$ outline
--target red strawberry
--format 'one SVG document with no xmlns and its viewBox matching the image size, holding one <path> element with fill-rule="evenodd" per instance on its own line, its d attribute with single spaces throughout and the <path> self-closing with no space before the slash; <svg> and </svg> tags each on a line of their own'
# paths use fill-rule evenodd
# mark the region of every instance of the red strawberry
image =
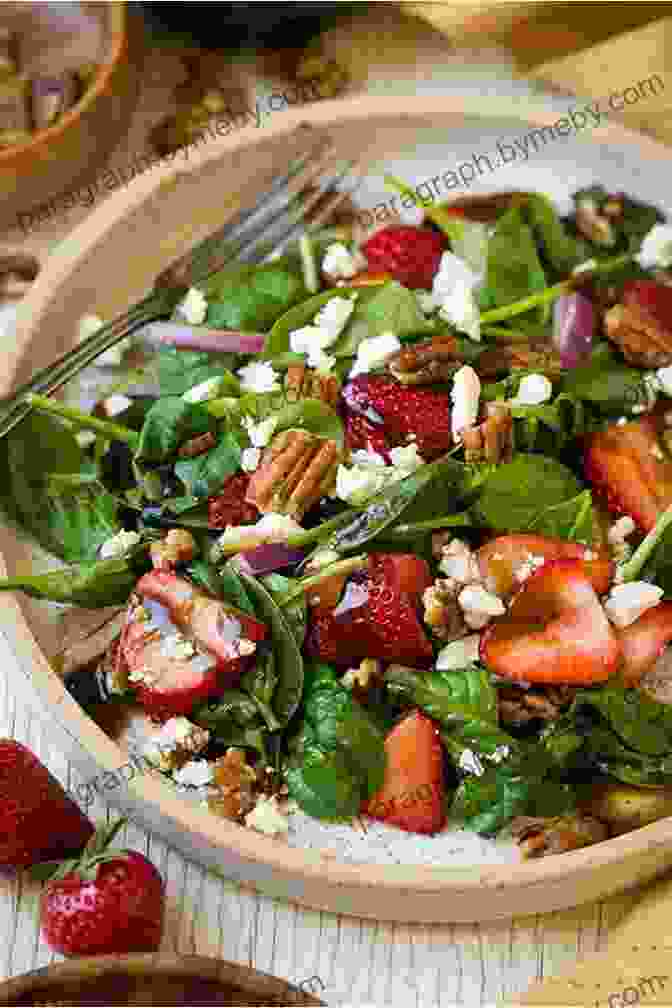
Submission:
<svg viewBox="0 0 672 1008">
<path fill-rule="evenodd" d="M 582 561 L 583 568 L 598 595 L 605 594 L 609 589 L 613 576 L 613 563 L 605 551 L 551 537 L 522 533 L 496 537 L 479 548 L 477 556 L 482 577 L 487 580 L 492 590 L 499 596 L 507 596 L 520 587 L 521 580 L 516 578 L 516 574 L 524 571 L 526 566 L 537 557 L 546 561 L 557 559 L 574 559 Z"/>
<path fill-rule="evenodd" d="M 346 429 L 345 433 L 346 445 L 349 451 L 362 450 L 375 453 L 383 457 L 389 463 L 389 447 L 383 426 L 373 422 L 364 416 L 356 414 L 348 414 L 346 421 Z"/>
<path fill-rule="evenodd" d="M 649 280 L 630 281 L 624 285 L 621 295 L 621 303 L 628 307 L 636 307 L 644 310 L 662 328 L 672 332 L 672 289 L 668 285 Z"/>
<path fill-rule="evenodd" d="M 339 604 L 329 612 L 321 602 L 317 610 L 311 641 L 311 650 L 324 660 L 343 664 L 369 658 L 424 664 L 432 657 L 432 648 L 418 618 L 417 607 L 422 591 L 432 581 L 426 562 L 415 557 L 410 558 L 416 567 L 415 580 L 410 566 L 402 566 L 398 558 L 388 554 L 370 554 L 366 571 L 358 572 L 349 578 Z M 318 586 L 315 594 L 321 599 Z"/>
<path fill-rule="evenodd" d="M 536 683 L 587 685 L 606 681 L 617 669 L 621 654 L 621 647 L 581 562 L 576 560 L 563 559 L 548 562 L 529 577 L 515 596 L 508 611 L 490 625 L 481 638 L 480 658 L 490 671 L 508 679 Z"/>
<path fill-rule="evenodd" d="M 672 602 L 662 602 L 646 612 L 628 627 L 616 631 L 622 647 L 622 660 L 621 671 L 627 684 L 635 687 L 644 675 L 651 670 L 672 639 Z"/>
<path fill-rule="evenodd" d="M 433 230 L 411 226 L 399 226 L 385 228 L 377 232 L 362 245 L 362 250 L 367 260 L 369 270 L 373 272 L 387 272 L 400 283 L 409 288 L 431 289 L 433 278 L 439 268 L 440 259 L 445 247 L 445 239 Z"/>
<path fill-rule="evenodd" d="M 208 524 L 214 528 L 222 528 L 255 522 L 259 517 L 259 513 L 256 507 L 245 500 L 251 475 L 241 473 L 229 477 L 224 483 L 219 493 L 208 500 Z"/>
<path fill-rule="evenodd" d="M 82 850 L 94 832 L 93 825 L 64 790 L 57 780 L 29 749 L 13 739 L 0 739 L 0 867 L 26 867 L 44 861 L 76 853 Z"/>
<path fill-rule="evenodd" d="M 613 512 L 630 515 L 642 531 L 649 532 L 655 525 L 660 513 L 672 504 L 672 462 L 659 444 L 662 420 L 659 416 L 650 415 L 621 426 L 613 423 L 603 431 L 590 435 L 586 440 L 584 467 L 586 477 L 595 489 L 605 497 L 608 506 Z"/>
<path fill-rule="evenodd" d="M 67 862 L 57 867 L 41 898 L 41 922 L 43 936 L 52 948 L 66 956 L 144 953 L 157 951 L 162 937 L 164 913 L 164 888 L 161 876 L 149 860 L 137 851 L 112 851 L 108 845 L 123 820 L 110 830 L 101 831 L 79 861 Z"/>
<path fill-rule="evenodd" d="M 363 805 L 362 811 L 373 818 L 379 819 L 409 832 L 432 834 L 442 829 L 445 823 L 443 755 L 439 732 L 433 721 L 422 713 L 416 711 L 405 717 L 390 733 L 385 741 L 386 763 L 384 782 L 380 791 Z"/>
<path fill-rule="evenodd" d="M 135 590 L 152 619 L 138 618 L 135 605 L 131 604 L 128 620 L 121 639 L 123 658 L 130 673 L 139 673 L 135 683 L 138 700 L 151 715 L 161 719 L 188 713 L 197 703 L 223 688 L 233 685 L 240 679 L 247 655 L 253 650 L 248 643 L 241 648 L 241 641 L 256 643 L 266 637 L 265 625 L 223 602 L 210 597 L 187 581 L 170 572 L 153 570 L 139 580 Z M 178 632 L 194 640 L 200 654 L 179 654 L 190 649 L 177 641 L 173 648 L 169 639 Z M 150 675 L 141 676 L 147 668 Z"/>
<path fill-rule="evenodd" d="M 452 446 L 450 398 L 448 394 L 431 389 L 414 386 L 405 386 L 390 378 L 379 376 L 360 375 L 343 388 L 343 397 L 349 413 L 366 417 L 370 422 L 383 422 L 386 436 L 392 444 L 406 443 L 409 435 L 415 435 L 418 451 L 423 459 L 430 460 L 447 452 Z"/>
</svg>

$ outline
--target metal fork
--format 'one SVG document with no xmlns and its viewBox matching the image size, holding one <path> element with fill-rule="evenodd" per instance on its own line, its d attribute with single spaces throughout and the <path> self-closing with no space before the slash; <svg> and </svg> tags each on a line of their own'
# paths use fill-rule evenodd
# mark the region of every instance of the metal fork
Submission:
<svg viewBox="0 0 672 1008">
<path fill-rule="evenodd" d="M 32 394 L 49 395 L 56 391 L 106 350 L 149 323 L 170 316 L 191 286 L 201 283 L 214 273 L 232 262 L 261 263 L 284 248 L 301 230 L 314 230 L 323 224 L 340 204 L 354 192 L 361 180 L 362 159 L 346 162 L 325 183 L 322 179 L 328 165 L 335 160 L 335 147 L 330 137 L 323 132 L 319 133 L 308 123 L 298 127 L 306 135 L 307 148 L 254 204 L 238 213 L 226 226 L 207 238 L 160 274 L 150 295 L 104 326 L 49 366 L 39 371 L 0 407 L 0 439 L 9 433 L 32 409 L 25 397 Z M 353 172 L 357 173 L 354 186 L 340 189 L 336 188 Z M 304 224 L 314 208 L 308 229 Z"/>
</svg>

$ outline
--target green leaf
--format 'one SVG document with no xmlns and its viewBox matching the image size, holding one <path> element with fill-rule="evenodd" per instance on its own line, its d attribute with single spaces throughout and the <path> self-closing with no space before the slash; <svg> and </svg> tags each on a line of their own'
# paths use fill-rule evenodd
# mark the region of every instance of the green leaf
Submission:
<svg viewBox="0 0 672 1008">
<path fill-rule="evenodd" d="M 240 469 L 241 451 L 239 443 L 231 432 L 225 431 L 219 434 L 217 444 L 208 451 L 193 458 L 180 459 L 175 464 L 174 469 L 177 476 L 183 483 L 188 494 L 198 498 L 208 498 L 220 489 L 228 476 L 235 474 Z"/>
<path fill-rule="evenodd" d="M 276 659 L 275 671 L 277 675 L 277 683 L 272 702 L 273 710 L 282 725 L 286 724 L 298 708 L 303 690 L 303 659 L 294 635 L 285 615 L 268 592 L 257 579 L 241 572 L 239 576 L 247 592 L 254 604 L 257 616 L 266 623 L 269 628 Z"/>
<path fill-rule="evenodd" d="M 542 535 L 555 537 L 589 546 L 593 543 L 597 522 L 597 518 L 593 508 L 592 497 L 590 490 L 585 490 L 574 498 L 546 508 L 538 512 L 529 523 L 526 530 L 532 531 Z"/>
<path fill-rule="evenodd" d="M 91 562 L 96 559 L 99 547 L 108 539 L 121 530 L 118 518 L 118 501 L 113 495 L 107 492 L 97 479 L 88 476 L 52 474 L 47 486 L 48 512 L 47 520 L 54 542 L 59 544 L 58 554 L 67 562 Z"/>
<path fill-rule="evenodd" d="M 513 532 L 527 530 L 540 511 L 568 501 L 578 496 L 583 489 L 571 470 L 556 460 L 541 455 L 520 453 L 510 462 L 499 466 L 485 479 L 480 497 L 473 507 L 484 525 L 499 532 Z"/>
<path fill-rule="evenodd" d="M 0 580 L 0 591 L 20 591 L 34 598 L 91 608 L 97 608 L 126 603 L 140 575 L 151 567 L 147 554 L 147 544 L 135 547 L 126 553 L 93 563 L 65 567 L 44 573 Z"/>
<path fill-rule="evenodd" d="M 505 306 L 544 290 L 547 285 L 543 269 L 540 262 L 531 229 L 525 221 L 521 208 L 513 207 L 500 217 L 488 242 L 486 278 L 481 295 L 481 308 L 485 310 Z"/>
<path fill-rule="evenodd" d="M 355 294 L 359 297 L 362 288 L 338 287 L 307 298 L 289 309 L 276 321 L 267 337 L 264 350 L 264 357 L 270 357 L 290 351 L 290 331 L 312 324 L 315 316 L 320 309 L 334 297 L 347 298 Z"/>
<path fill-rule="evenodd" d="M 542 194 L 535 193 L 529 195 L 525 203 L 525 215 L 542 247 L 546 261 L 551 264 L 559 275 L 568 275 L 575 266 L 586 260 L 591 254 L 589 244 L 569 234 L 550 200 Z"/>
<path fill-rule="evenodd" d="M 385 766 L 384 735 L 365 710 L 345 687 L 324 685 L 307 696 L 305 703 L 305 716 L 319 745 L 328 750 L 338 749 L 346 754 L 351 765 L 356 768 L 361 779 L 365 782 L 364 797 L 370 796 L 382 786 Z"/>
<path fill-rule="evenodd" d="M 307 631 L 308 619 L 308 608 L 305 593 L 298 595 L 290 602 L 283 605 L 281 600 L 290 593 L 296 584 L 296 580 L 285 577 L 277 573 L 272 573 L 261 578 L 262 583 L 274 600 L 280 607 L 293 633 L 299 648 L 303 647 Z"/>
<path fill-rule="evenodd" d="M 307 293 L 300 266 L 292 259 L 285 257 L 261 266 L 253 265 L 226 269 L 208 279 L 202 286 L 208 302 L 208 310 L 205 322 L 208 327 L 247 331 L 266 332 L 290 308 L 305 297 Z"/>
<path fill-rule="evenodd" d="M 211 563 L 203 559 L 192 562 L 188 570 L 190 578 L 204 587 L 214 596 L 227 602 L 249 615 L 256 616 L 256 610 L 244 585 L 235 567 L 229 563 L 218 569 Z"/>
<path fill-rule="evenodd" d="M 209 352 L 179 350 L 170 347 L 160 350 L 155 356 L 154 362 L 157 372 L 161 396 L 181 396 L 190 389 L 213 377 L 223 378 L 223 394 L 240 395 L 240 383 L 228 369 L 231 365 L 232 355 L 228 354 L 219 356 Z"/>
<path fill-rule="evenodd" d="M 158 463 L 166 461 L 175 455 L 182 444 L 191 437 L 208 432 L 214 425 L 214 421 L 202 405 L 189 403 L 176 396 L 167 396 L 156 401 L 146 415 L 135 454 L 135 458 L 142 461 Z"/>
<path fill-rule="evenodd" d="M 662 756 L 672 754 L 672 707 L 659 702 L 637 689 L 608 684 L 598 689 L 578 691 L 569 714 L 575 714 L 585 705 L 600 713 L 611 729 L 626 746 L 640 754 L 650 756 Z"/>
<path fill-rule="evenodd" d="M 275 433 L 285 430 L 296 429 L 302 429 L 323 438 L 335 440 L 340 449 L 344 447 L 344 425 L 339 415 L 331 407 L 319 400 L 311 399 L 304 399 L 294 403 L 288 403 L 280 408 L 276 414 L 277 421 Z"/>
<path fill-rule="evenodd" d="M 519 450 L 530 452 L 539 451 L 549 454 L 559 453 L 568 443 L 585 433 L 587 425 L 586 411 L 581 401 L 561 393 L 551 401 L 537 406 L 518 406 L 511 404 L 511 412 L 514 419 L 514 443 Z"/>
<path fill-rule="evenodd" d="M 562 391 L 573 400 L 582 400 L 589 403 L 604 414 L 622 414 L 631 411 L 633 406 L 646 405 L 648 401 L 647 387 L 644 380 L 645 372 L 628 366 L 616 357 L 615 353 L 606 342 L 596 346 L 587 362 L 567 372 L 563 379 Z"/>
<path fill-rule="evenodd" d="M 347 338 L 340 337 L 335 350 L 336 354 L 353 354 L 362 338 L 370 338 L 391 331 L 401 340 L 408 336 L 432 333 L 436 328 L 435 324 L 428 320 L 419 307 L 416 295 L 396 281 L 390 281 L 383 285 L 371 288 L 372 293 L 368 297 L 357 300 L 356 307 L 346 332 Z"/>
<path fill-rule="evenodd" d="M 357 816 L 360 810 L 363 798 L 361 781 L 351 766 L 345 753 L 338 749 L 326 750 L 315 743 L 309 743 L 303 747 L 300 759 L 287 768 L 285 776 L 290 798 L 297 802 L 305 813 L 318 819 L 336 821 L 348 821 Z"/>
</svg>

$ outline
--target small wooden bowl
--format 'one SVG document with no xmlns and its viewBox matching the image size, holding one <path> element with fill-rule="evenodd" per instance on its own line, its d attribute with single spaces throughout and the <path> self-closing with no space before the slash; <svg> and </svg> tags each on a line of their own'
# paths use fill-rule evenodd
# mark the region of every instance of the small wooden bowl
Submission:
<svg viewBox="0 0 672 1008">
<path fill-rule="evenodd" d="M 78 6 L 99 25 L 98 55 L 82 47 L 82 62 L 97 62 L 98 69 L 82 98 L 51 127 L 37 132 L 27 143 L 0 149 L 0 228 L 20 223 L 18 216 L 45 205 L 52 199 L 79 188 L 100 172 L 112 151 L 128 129 L 137 94 L 138 74 L 129 53 L 129 26 L 127 9 L 124 3 L 111 0 L 106 3 L 83 3 Z M 48 73 L 58 68 L 57 33 L 50 33 L 50 23 L 58 24 L 59 14 L 53 3 L 10 3 L 0 4 L 0 27 L 6 27 L 27 39 L 27 46 L 31 53 L 30 64 Z M 92 31 L 91 38 L 95 46 L 95 35 Z"/>
<path fill-rule="evenodd" d="M 322 1001 L 283 980 L 236 963 L 198 956 L 171 957 L 143 955 L 88 957 L 62 962 L 10 979 L 0 985 L 0 1005 L 12 1006 L 109 1005 L 240 1005 L 255 1006 L 324 1005 Z"/>
</svg>

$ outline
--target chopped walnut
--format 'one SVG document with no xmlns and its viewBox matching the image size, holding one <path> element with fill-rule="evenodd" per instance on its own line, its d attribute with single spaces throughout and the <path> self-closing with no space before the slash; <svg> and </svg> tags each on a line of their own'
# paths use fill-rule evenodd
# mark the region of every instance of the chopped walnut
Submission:
<svg viewBox="0 0 672 1008">
<path fill-rule="evenodd" d="M 388 360 L 387 367 L 392 374 L 401 384 L 429 384 L 446 381 L 452 376 L 461 360 L 456 339 L 449 335 L 444 335 L 439 338 L 404 348 L 396 353 Z"/>
<path fill-rule="evenodd" d="M 600 842 L 608 838 L 609 832 L 606 824 L 594 818 L 576 813 L 558 817 L 517 817 L 510 823 L 509 832 L 520 848 L 523 857 L 527 859 L 562 853 Z"/>
<path fill-rule="evenodd" d="M 382 666 L 380 660 L 368 658 L 362 660 L 358 668 L 352 668 L 347 670 L 342 679 L 342 684 L 357 694 L 365 696 L 369 688 L 376 682 L 381 681 L 382 675 Z"/>
<path fill-rule="evenodd" d="M 150 553 L 154 568 L 165 570 L 170 570 L 177 565 L 187 563 L 193 559 L 196 551 L 196 542 L 189 531 L 181 529 L 170 529 L 163 540 L 151 544 Z"/>
<path fill-rule="evenodd" d="M 664 328 L 656 318 L 642 306 L 631 300 L 627 304 L 619 303 L 605 314 L 605 327 L 608 338 L 617 345 L 628 363 L 651 370 L 672 365 L 672 329 Z"/>
<path fill-rule="evenodd" d="M 612 247 L 616 241 L 616 236 L 612 224 L 612 219 L 622 214 L 622 204 L 618 213 L 616 211 L 616 201 L 612 200 L 607 201 L 600 212 L 592 199 L 585 199 L 580 201 L 576 209 L 575 222 L 577 230 L 592 243 L 602 247 Z M 605 211 L 609 206 L 609 213 Z"/>
<path fill-rule="evenodd" d="M 434 635 L 443 640 L 454 640 L 467 634 L 467 629 L 457 597 L 463 585 L 453 578 L 437 579 L 434 584 L 425 590 L 422 598 L 424 609 L 424 621 L 431 629 Z"/>
<path fill-rule="evenodd" d="M 180 448 L 178 452 L 179 457 L 184 458 L 192 458 L 206 453 L 217 444 L 215 436 L 212 432 L 208 432 L 201 435 L 195 436 L 184 443 Z"/>
<path fill-rule="evenodd" d="M 514 369 L 521 369 L 543 375 L 551 380 L 559 380 L 564 373 L 559 353 L 550 347 L 540 346 L 533 346 L 523 343 L 496 344 L 490 349 L 485 350 L 479 357 L 476 363 L 477 370 L 481 377 L 488 378 L 509 372 Z"/>
<path fill-rule="evenodd" d="M 498 687 L 498 704 L 499 718 L 503 726 L 517 727 L 524 726 L 535 720 L 550 722 L 558 719 L 574 698 L 576 691 L 574 687 L 562 685 L 541 687 L 528 689 L 514 683 Z"/>
<path fill-rule="evenodd" d="M 470 462 L 478 462 L 483 461 L 495 463 L 510 461 L 513 455 L 513 421 L 510 409 L 505 404 L 496 402 L 486 404 L 486 419 L 476 426 L 466 429 L 463 433 L 463 441 L 465 452 L 465 461 Z"/>
<path fill-rule="evenodd" d="M 340 383 L 335 376 L 319 372 L 301 365 L 295 365 L 288 368 L 285 379 L 285 388 L 286 396 L 289 401 L 296 401 L 307 398 L 317 399 L 334 408 L 338 405 L 340 390 Z"/>
<path fill-rule="evenodd" d="M 247 763 L 245 753 L 241 750 L 230 747 L 224 755 L 214 763 L 213 784 L 217 792 L 208 799 L 208 806 L 213 813 L 223 818 L 242 822 L 246 814 L 254 807 L 255 801 L 254 792 L 257 781 L 257 772 Z"/>
<path fill-rule="evenodd" d="M 335 485 L 337 469 L 341 456 L 335 440 L 321 438 L 302 430 L 290 430 L 279 433 L 265 451 L 258 468 L 250 480 L 245 499 L 263 513 L 275 513 L 286 514 L 299 519 L 322 497 L 329 493 Z"/>
</svg>

